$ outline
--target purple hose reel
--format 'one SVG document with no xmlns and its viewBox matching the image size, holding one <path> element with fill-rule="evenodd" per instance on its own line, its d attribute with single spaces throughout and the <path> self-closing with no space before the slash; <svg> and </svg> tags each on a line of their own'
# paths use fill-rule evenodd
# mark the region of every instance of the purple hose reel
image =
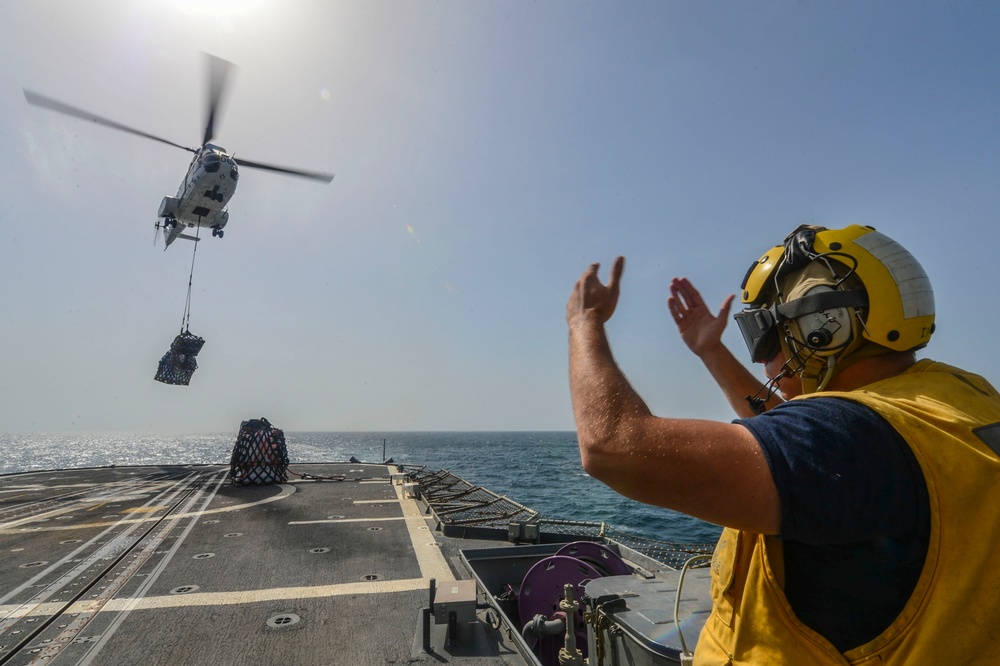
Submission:
<svg viewBox="0 0 1000 666">
<path fill-rule="evenodd" d="M 542 559 L 531 567 L 522 581 L 518 595 L 518 613 L 522 624 L 525 628 L 524 636 L 543 664 L 558 664 L 559 650 L 564 646 L 565 631 L 549 635 L 531 635 L 527 628 L 537 616 L 542 616 L 549 620 L 560 619 L 566 616 L 559 604 L 564 599 L 564 585 L 573 585 L 575 599 L 578 603 L 583 596 L 585 584 L 591 580 L 609 575 L 630 575 L 632 571 L 617 554 L 602 544 L 586 541 L 581 541 L 568 544 L 560 549 L 555 555 Z M 587 648 L 587 631 L 582 609 L 578 609 L 572 619 L 577 648 L 586 656 Z"/>
</svg>

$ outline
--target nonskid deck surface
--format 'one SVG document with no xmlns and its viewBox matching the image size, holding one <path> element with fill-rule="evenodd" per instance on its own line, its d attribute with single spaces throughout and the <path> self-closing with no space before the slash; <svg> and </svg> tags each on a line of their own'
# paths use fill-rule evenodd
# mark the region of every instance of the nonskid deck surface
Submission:
<svg viewBox="0 0 1000 666">
<path fill-rule="evenodd" d="M 0 664 L 263 664 L 342 665 L 436 663 L 499 665 L 525 663 L 514 651 L 476 636 L 451 649 L 445 644 L 431 654 L 421 651 L 421 608 L 428 604 L 430 579 L 440 587 L 464 575 L 456 564 L 457 546 L 438 533 L 416 501 L 405 497 L 385 465 L 327 463 L 291 466 L 294 471 L 322 479 L 291 476 L 288 484 L 235 487 L 228 482 L 228 466 L 126 467 L 27 473 L 0 477 Z"/>
</svg>

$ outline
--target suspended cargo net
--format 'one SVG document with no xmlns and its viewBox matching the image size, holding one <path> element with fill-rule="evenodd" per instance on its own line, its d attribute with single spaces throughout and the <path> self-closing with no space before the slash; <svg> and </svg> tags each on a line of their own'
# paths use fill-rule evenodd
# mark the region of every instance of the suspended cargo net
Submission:
<svg viewBox="0 0 1000 666">
<path fill-rule="evenodd" d="M 206 341 L 202 338 L 191 334 L 189 330 L 186 330 L 174 338 L 169 349 L 160 360 L 154 379 L 165 384 L 178 385 L 188 385 L 193 374 L 197 367 L 196 357 Z"/>
<path fill-rule="evenodd" d="M 193 374 L 197 367 L 196 357 L 204 344 L 204 339 L 189 333 L 190 311 L 194 264 L 197 250 L 197 230 L 196 232 L 186 302 L 181 324 L 181 332 L 173 341 L 170 348 L 161 359 L 154 379 L 163 383 L 175 385 L 188 385 Z"/>
<path fill-rule="evenodd" d="M 232 485 L 260 485 L 286 482 L 289 460 L 283 431 L 273 426 L 264 418 L 243 421 L 232 453 L 230 478 Z"/>
</svg>

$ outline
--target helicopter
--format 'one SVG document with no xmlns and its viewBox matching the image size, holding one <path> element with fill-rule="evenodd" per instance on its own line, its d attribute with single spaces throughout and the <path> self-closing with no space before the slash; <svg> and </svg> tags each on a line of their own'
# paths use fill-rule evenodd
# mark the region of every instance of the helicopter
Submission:
<svg viewBox="0 0 1000 666">
<path fill-rule="evenodd" d="M 209 86 L 207 118 L 201 146 L 197 148 L 185 146 L 125 125 L 26 89 L 24 93 L 28 103 L 176 147 L 194 154 L 185 176 L 175 196 L 165 196 L 160 204 L 155 229 L 164 228 L 165 250 L 177 237 L 198 242 L 199 236 L 182 233 L 189 228 L 211 227 L 213 237 L 222 238 L 229 218 L 227 206 L 235 192 L 239 179 L 239 166 L 271 171 L 330 183 L 334 175 L 279 166 L 240 158 L 239 163 L 223 147 L 210 143 L 215 133 L 216 116 L 233 64 L 223 59 L 206 53 L 209 73 Z"/>
</svg>

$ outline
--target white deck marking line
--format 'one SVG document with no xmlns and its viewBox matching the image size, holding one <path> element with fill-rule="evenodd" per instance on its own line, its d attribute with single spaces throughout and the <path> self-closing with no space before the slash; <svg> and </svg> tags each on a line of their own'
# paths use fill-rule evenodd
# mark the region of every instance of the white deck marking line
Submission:
<svg viewBox="0 0 1000 666">
<path fill-rule="evenodd" d="M 277 484 L 282 491 L 276 496 L 265 498 L 261 500 L 212 509 L 206 509 L 189 513 L 176 515 L 177 518 L 198 517 L 203 517 L 207 515 L 235 511 L 284 499 L 296 492 L 296 488 L 290 484 Z"/>
<path fill-rule="evenodd" d="M 401 486 L 393 485 L 397 498 L 404 515 L 399 517 L 348 519 L 335 519 L 304 521 L 290 521 L 288 525 L 301 525 L 331 523 L 350 523 L 404 520 L 408 531 L 421 574 L 426 579 L 435 578 L 439 583 L 456 580 L 455 577 L 429 531 L 420 530 L 421 526 L 426 526 L 426 521 L 415 500 L 404 498 Z"/>
<path fill-rule="evenodd" d="M 448 564 L 435 541 L 431 532 L 419 530 L 420 526 L 426 526 L 425 520 L 415 499 L 404 497 L 402 485 L 393 485 L 396 494 L 406 519 L 406 524 L 422 576 L 427 579 L 435 578 L 438 584 L 456 580 Z M 412 518 L 420 518 L 419 522 Z"/>
<path fill-rule="evenodd" d="M 370 504 L 382 504 L 391 503 L 395 501 L 391 498 L 387 498 L 383 499 L 361 500 L 354 500 L 353 504 L 357 505 Z"/>
<path fill-rule="evenodd" d="M 428 580 L 421 578 L 396 580 L 382 580 L 301 587 L 290 587 L 226 592 L 194 593 L 135 598 L 118 598 L 110 600 L 103 606 L 102 612 L 120 612 L 202 606 L 224 606 L 266 602 L 324 598 L 352 595 L 386 594 L 428 589 Z M 45 615 L 61 608 L 63 604 L 51 603 L 36 607 L 34 615 Z M 72 605 L 65 613 L 87 612 L 86 602 L 82 601 Z M 0 611 L 10 612 L 15 606 L 0 606 Z M 27 614 L 15 616 L 22 617 Z"/>
<path fill-rule="evenodd" d="M 175 526 L 182 518 L 193 517 L 177 537 L 173 545 L 142 583 L 136 591 L 136 596 L 128 599 L 108 599 L 98 612 L 104 612 L 110 602 L 121 601 L 121 606 L 115 609 L 118 613 L 97 642 L 92 644 L 83 658 L 77 662 L 77 666 L 86 666 L 90 664 L 120 627 L 135 605 L 144 600 L 145 595 L 168 565 L 201 517 L 206 513 L 205 509 L 214 499 L 219 489 L 226 479 L 225 470 L 215 473 L 219 475 L 210 490 L 199 488 L 188 500 L 184 509 L 189 509 L 203 497 L 201 509 L 167 517 L 167 521 Z"/>
<path fill-rule="evenodd" d="M 136 523 L 150 522 L 159 518 L 134 518 L 110 522 L 94 522 L 64 526 L 38 527 L 17 529 L 0 526 L 0 534 L 14 534 L 32 532 L 65 531 L 96 527 L 103 527 Z M 172 518 L 187 518 L 236 511 L 255 506 L 281 500 L 296 492 L 295 487 L 289 484 L 279 484 L 281 491 L 278 495 L 252 502 L 194 512 L 172 515 Z"/>
<path fill-rule="evenodd" d="M 337 519 L 324 519 L 308 521 L 290 521 L 287 525 L 333 524 L 342 523 L 376 522 L 385 521 L 392 521 L 409 520 L 413 517 L 399 516 L 392 517 Z"/>
<path fill-rule="evenodd" d="M 69 504 L 58 508 L 31 515 L 0 524 L 0 532 L 11 530 L 22 525 L 39 522 L 72 512 L 82 510 L 84 506 L 107 502 L 93 496 L 73 498 Z M 143 480 L 130 479 L 116 484 L 115 489 L 139 487 L 143 485 Z M 143 499 L 158 491 L 152 491 L 142 495 L 139 499 Z M 46 499 L 42 499 L 32 504 L 40 504 L 46 502 Z M 169 489 L 172 484 L 167 484 L 160 487 Z M 105 523 L 109 525 L 116 523 Z"/>
<path fill-rule="evenodd" d="M 61 586 L 68 584 L 78 576 L 102 559 L 120 554 L 122 548 L 129 547 L 128 538 L 137 528 L 137 521 L 122 520 L 106 523 L 107 528 L 60 559 L 38 573 L 0 598 L 0 603 L 4 603 L 19 594 L 67 563 L 76 564 L 69 571 L 62 575 L 60 579 L 46 588 L 50 596 Z M 195 474 L 175 481 L 172 486 L 147 502 L 147 504 L 161 503 L 179 494 L 193 482 Z M 81 560 L 74 560 L 78 555 L 84 552 L 113 532 L 118 526 L 128 526 L 117 534 L 113 534 L 111 539 Z M 4 629 L 5 619 L 0 621 L 0 632 Z M 44 603 L 40 598 L 35 604 Z M 23 603 L 31 606 L 31 601 Z M 10 530 L 15 533 L 21 530 Z"/>
</svg>

